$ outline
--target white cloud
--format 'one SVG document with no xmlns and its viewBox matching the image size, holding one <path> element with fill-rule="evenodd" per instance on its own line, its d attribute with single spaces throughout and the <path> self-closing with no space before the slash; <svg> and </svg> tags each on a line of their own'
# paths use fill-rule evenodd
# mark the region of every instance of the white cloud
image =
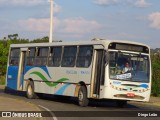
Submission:
<svg viewBox="0 0 160 120">
<path fill-rule="evenodd" d="M 148 16 L 148 18 L 151 22 L 150 26 L 153 28 L 160 29 L 160 12 L 156 12 L 151 14 Z"/>
<path fill-rule="evenodd" d="M 49 31 L 50 19 L 48 18 L 42 18 L 40 19 L 36 18 L 38 19 L 34 18 L 30 18 L 26 20 L 21 20 L 17 23 L 20 25 L 21 29 L 24 29 L 30 31 L 47 32 Z M 59 24 L 59 20 L 58 19 L 54 17 L 54 19 L 53 23 L 55 26 L 55 27 Z"/>
<path fill-rule="evenodd" d="M 61 6 L 57 5 L 59 4 L 54 4 L 54 13 L 57 13 L 61 11 Z"/>
<path fill-rule="evenodd" d="M 62 23 L 64 25 L 64 29 L 63 31 L 67 33 L 72 33 L 81 34 L 90 33 L 98 30 L 101 26 L 100 24 L 93 20 L 87 20 L 83 18 L 79 17 L 81 18 L 71 18 L 63 20 Z"/>
<path fill-rule="evenodd" d="M 94 3 L 100 5 L 104 6 L 113 5 L 118 5 L 116 4 L 124 5 L 129 4 L 133 5 L 137 7 L 144 8 L 149 7 L 151 4 L 147 2 L 145 1 L 147 0 L 94 0 Z"/>
<path fill-rule="evenodd" d="M 152 5 L 144 0 L 137 0 L 134 5 L 137 7 L 145 8 L 146 7 L 150 7 L 148 6 Z"/>
<path fill-rule="evenodd" d="M 41 5 L 49 5 L 50 4 L 49 1 L 51 0 L 0 0 L 0 6 L 9 6 L 10 7 L 15 6 L 16 7 L 21 6 L 25 7 L 23 6 L 27 7 L 31 7 Z M 56 11 L 59 11 L 61 7 L 57 4 L 54 2 L 54 6 Z"/>
<path fill-rule="evenodd" d="M 101 25 L 95 21 L 93 20 L 87 20 L 83 18 L 79 17 L 81 18 L 67 18 L 69 19 L 60 20 L 56 18 L 55 17 L 53 22 L 54 27 L 54 31 L 58 33 L 69 34 L 80 35 L 89 33 L 93 33 L 99 30 L 100 27 L 101 29 Z M 19 21 L 18 23 L 22 30 L 23 29 L 28 31 L 39 32 L 47 32 L 49 31 L 50 19 L 48 18 L 44 18 L 40 19 L 30 18 L 31 19 L 23 20 Z"/>
<path fill-rule="evenodd" d="M 118 2 L 118 0 L 95 0 L 94 2 L 99 5 L 111 5 L 119 3 Z"/>
<path fill-rule="evenodd" d="M 42 4 L 47 3 L 47 0 L 46 1 L 44 0 L 0 0 L 0 4 L 3 5 L 9 5 L 20 6 L 18 5 L 27 6 L 33 6 Z"/>
<path fill-rule="evenodd" d="M 50 9 L 50 5 L 49 0 L 0 0 L 0 8 L 2 6 L 3 7 L 7 7 L 5 6 L 10 7 L 17 7 L 15 8 L 22 7 L 27 7 L 28 10 L 28 7 L 33 7 L 33 9 L 36 5 L 36 7 L 39 6 L 43 6 L 43 10 L 47 9 L 49 11 L 48 9 Z M 61 6 L 54 2 L 54 13 L 57 13 L 61 11 Z"/>
</svg>

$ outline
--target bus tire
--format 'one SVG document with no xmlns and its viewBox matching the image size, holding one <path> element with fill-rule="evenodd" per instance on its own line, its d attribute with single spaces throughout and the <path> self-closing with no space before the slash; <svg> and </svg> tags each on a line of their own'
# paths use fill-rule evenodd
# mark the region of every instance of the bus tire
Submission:
<svg viewBox="0 0 160 120">
<path fill-rule="evenodd" d="M 87 91 L 85 87 L 83 86 L 81 86 L 78 93 L 78 102 L 80 106 L 84 107 L 88 105 L 89 101 L 87 98 Z"/>
<path fill-rule="evenodd" d="M 127 106 L 127 101 L 123 100 L 118 100 L 117 102 L 116 100 L 117 107 L 123 108 L 126 104 Z"/>
<path fill-rule="evenodd" d="M 32 99 L 36 98 L 35 97 L 34 88 L 34 83 L 31 81 L 30 80 L 27 86 L 26 92 L 27 98 Z"/>
</svg>

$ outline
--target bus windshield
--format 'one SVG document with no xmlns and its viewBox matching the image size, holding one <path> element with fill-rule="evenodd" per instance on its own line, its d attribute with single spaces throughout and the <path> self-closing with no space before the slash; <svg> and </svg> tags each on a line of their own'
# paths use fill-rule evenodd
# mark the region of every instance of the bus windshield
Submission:
<svg viewBox="0 0 160 120">
<path fill-rule="evenodd" d="M 116 51 L 118 52 L 109 52 L 109 75 L 110 79 L 119 80 L 127 81 L 140 82 L 149 82 L 150 67 L 149 66 L 149 57 L 147 55 L 137 54 L 121 52 Z"/>
</svg>

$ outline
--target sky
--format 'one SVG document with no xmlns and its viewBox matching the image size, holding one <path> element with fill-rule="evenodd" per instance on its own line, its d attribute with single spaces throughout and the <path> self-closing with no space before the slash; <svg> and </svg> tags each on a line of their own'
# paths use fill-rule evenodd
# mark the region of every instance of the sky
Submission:
<svg viewBox="0 0 160 120">
<path fill-rule="evenodd" d="M 152 48 L 160 48 L 160 0 L 54 0 L 54 4 L 53 37 L 55 40 L 70 41 L 83 41 L 87 40 L 89 41 L 94 38 L 98 38 L 118 40 L 125 40 L 139 42 L 144 43 L 148 45 Z M 18 34 L 20 38 L 32 39 L 41 38 L 45 36 L 49 36 L 50 20 L 50 4 L 49 0 L 0 0 L 0 39 L 2 39 L 10 34 Z"/>
</svg>

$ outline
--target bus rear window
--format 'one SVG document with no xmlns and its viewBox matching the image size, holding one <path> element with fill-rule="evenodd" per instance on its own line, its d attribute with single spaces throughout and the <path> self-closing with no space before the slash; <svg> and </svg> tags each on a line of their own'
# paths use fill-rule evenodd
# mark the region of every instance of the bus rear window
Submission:
<svg viewBox="0 0 160 120">
<path fill-rule="evenodd" d="M 12 48 L 10 54 L 10 63 L 9 61 L 10 65 L 17 66 L 19 62 L 20 50 L 19 48 Z"/>
</svg>

